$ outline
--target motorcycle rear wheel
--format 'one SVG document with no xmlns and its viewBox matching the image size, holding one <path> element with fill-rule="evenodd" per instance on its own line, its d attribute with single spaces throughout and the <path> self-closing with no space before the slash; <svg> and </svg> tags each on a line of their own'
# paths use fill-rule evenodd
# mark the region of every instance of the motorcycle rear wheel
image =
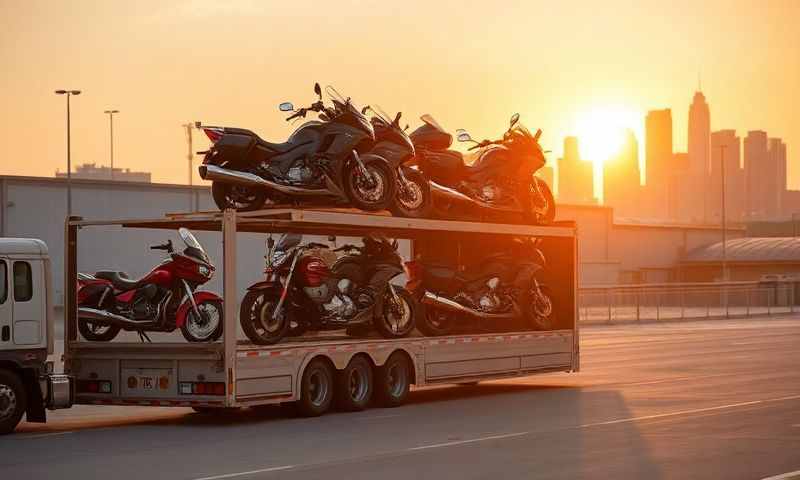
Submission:
<svg viewBox="0 0 800 480">
<path fill-rule="evenodd" d="M 212 182 L 212 197 L 217 207 L 222 211 L 229 209 L 234 209 L 238 211 L 252 211 L 262 209 L 268 198 L 267 192 L 261 189 L 229 184 L 220 182 Z"/>
<path fill-rule="evenodd" d="M 345 193 L 353 206 L 363 211 L 377 211 L 387 209 L 393 202 L 395 198 L 396 183 L 395 172 L 385 161 L 374 155 L 368 154 L 361 157 L 367 171 L 372 178 L 373 185 L 366 184 L 367 180 L 363 179 L 356 162 L 352 162 L 343 174 L 343 185 Z"/>
<path fill-rule="evenodd" d="M 437 309 L 426 306 L 420 322 L 417 323 L 417 329 L 426 336 L 440 336 L 449 334 L 454 330 L 456 315 Z"/>
<path fill-rule="evenodd" d="M 260 345 L 270 345 L 278 343 L 289 333 L 291 322 L 285 304 L 277 318 L 272 318 L 280 298 L 263 291 L 252 291 L 247 293 L 242 301 L 240 309 L 240 323 L 244 332 L 251 342 Z"/>
<path fill-rule="evenodd" d="M 121 329 L 119 326 L 111 325 L 100 325 L 94 324 L 88 320 L 78 318 L 78 329 L 81 334 L 86 340 L 91 341 L 107 342 L 112 340 L 117 336 Z"/>
</svg>

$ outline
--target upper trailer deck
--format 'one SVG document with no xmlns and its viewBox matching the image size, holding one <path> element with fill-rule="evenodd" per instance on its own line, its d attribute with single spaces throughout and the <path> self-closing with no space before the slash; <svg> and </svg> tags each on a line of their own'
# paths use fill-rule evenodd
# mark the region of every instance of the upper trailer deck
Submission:
<svg viewBox="0 0 800 480">
<path fill-rule="evenodd" d="M 298 208 L 275 208 L 264 210 L 234 213 L 237 232 L 263 233 L 293 231 L 297 233 L 318 234 L 322 233 L 355 236 L 362 236 L 366 231 L 401 238 L 413 238 L 420 235 L 440 233 L 453 233 L 487 235 L 505 235 L 543 237 L 575 237 L 576 229 L 574 222 L 558 222 L 550 226 L 545 226 L 448 220 L 418 219 L 394 217 L 386 213 L 368 213 L 350 209 Z M 117 225 L 130 228 L 176 229 L 184 227 L 199 231 L 221 231 L 225 212 L 210 211 L 189 213 L 169 213 L 164 218 L 146 219 L 97 220 L 73 219 L 68 224 L 80 227 L 86 226 Z"/>
</svg>

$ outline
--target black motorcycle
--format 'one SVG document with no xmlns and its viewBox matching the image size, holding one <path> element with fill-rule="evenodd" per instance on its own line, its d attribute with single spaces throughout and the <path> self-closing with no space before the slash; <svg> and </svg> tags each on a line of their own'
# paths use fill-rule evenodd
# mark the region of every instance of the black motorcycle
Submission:
<svg viewBox="0 0 800 480">
<path fill-rule="evenodd" d="M 422 304 L 425 311 L 416 328 L 426 335 L 434 336 L 452 333 L 456 330 L 487 332 L 520 328 L 524 329 L 547 330 L 552 329 L 555 322 L 553 292 L 536 278 L 545 266 L 545 259 L 535 240 L 517 239 L 511 244 L 479 259 L 464 269 L 462 265 L 448 265 L 433 259 L 422 258 L 407 264 L 409 278 L 406 287 Z"/>
<path fill-rule="evenodd" d="M 314 90 L 319 99 L 310 106 L 295 110 L 292 104 L 287 102 L 280 105 L 280 110 L 294 112 L 287 119 L 305 118 L 308 112 L 318 112 L 320 121 L 305 122 L 283 143 L 269 143 L 251 131 L 237 128 L 200 126 L 213 143 L 199 168 L 200 175 L 203 179 L 212 181 L 212 196 L 219 209 L 234 208 L 241 211 L 258 210 L 266 204 L 348 204 L 367 211 L 386 209 L 393 200 L 395 184 L 394 170 L 385 160 L 373 154 L 365 154 L 374 143 L 375 133 L 371 123 L 351 102 L 340 95 L 331 86 L 326 89 L 332 101 L 332 108 L 323 105 L 321 88 L 316 84 Z"/>
<path fill-rule="evenodd" d="M 519 114 L 513 114 L 509 128 L 500 140 L 476 142 L 465 131 L 460 131 L 458 141 L 471 141 L 476 144 L 469 149 L 482 149 L 474 163 L 466 164 L 461 152 L 449 150 L 453 138 L 429 115 L 422 116 L 423 125 L 410 134 L 417 153 L 415 162 L 420 170 L 429 178 L 434 213 L 443 218 L 513 221 L 521 217 L 523 221 L 538 224 L 550 224 L 555 218 L 555 202 L 552 192 L 546 183 L 534 175 L 546 162 L 544 152 L 539 144 L 541 129 L 534 135 L 519 122 Z"/>
<path fill-rule="evenodd" d="M 376 143 L 369 152 L 387 160 L 395 169 L 396 177 L 395 198 L 389 208 L 393 215 L 412 218 L 425 217 L 429 212 L 431 201 L 430 186 L 426 177 L 417 169 L 413 168 L 411 164 L 415 156 L 415 150 L 413 142 L 404 129 L 400 127 L 401 112 L 392 119 L 377 105 L 367 106 L 362 112 L 370 109 L 374 114 L 371 120 L 376 136 Z"/>
<path fill-rule="evenodd" d="M 308 330 L 326 330 L 358 328 L 372 326 L 385 338 L 397 338 L 407 336 L 414 328 L 418 305 L 406 290 L 389 282 L 404 271 L 402 261 L 397 252 L 397 242 L 375 237 L 364 237 L 362 247 L 347 245 L 334 249 L 319 243 L 301 244 L 302 236 L 297 234 L 284 234 L 276 245 L 270 236 L 268 243 L 267 265 L 265 271 L 266 279 L 249 287 L 240 307 L 240 322 L 247 337 L 255 344 L 274 344 L 287 336 L 298 336 Z M 337 259 L 337 251 L 345 254 Z"/>
</svg>

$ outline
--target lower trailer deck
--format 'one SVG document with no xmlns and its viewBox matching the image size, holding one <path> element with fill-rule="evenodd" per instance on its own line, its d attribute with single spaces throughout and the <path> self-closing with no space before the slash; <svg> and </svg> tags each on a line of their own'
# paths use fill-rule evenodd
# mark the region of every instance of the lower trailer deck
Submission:
<svg viewBox="0 0 800 480">
<path fill-rule="evenodd" d="M 315 358 L 322 358 L 339 372 L 357 355 L 366 356 L 376 372 L 392 354 L 405 355 L 413 371 L 412 383 L 418 386 L 508 378 L 547 372 L 572 372 L 579 370 L 579 352 L 576 299 L 577 283 L 577 255 L 576 228 L 572 222 L 548 226 L 536 226 L 401 218 L 336 210 L 310 209 L 275 209 L 256 212 L 203 212 L 171 216 L 167 218 L 101 221 L 72 218 L 66 222 L 65 309 L 65 370 L 78 378 L 77 403 L 201 407 L 233 407 L 294 401 L 300 398 L 300 385 L 305 367 Z M 327 335 L 307 336 L 264 347 L 242 342 L 237 338 L 238 308 L 237 296 L 245 286 L 236 284 L 237 232 L 268 233 L 288 231 L 307 234 L 332 234 L 358 237 L 372 232 L 412 241 L 412 248 L 441 242 L 443 238 L 468 239 L 526 236 L 541 238 L 552 243 L 546 256 L 558 279 L 551 285 L 559 292 L 558 323 L 554 330 L 453 335 L 438 337 L 412 337 L 401 339 L 334 337 Z M 167 343 L 82 342 L 78 337 L 75 280 L 77 273 L 77 231 L 95 226 L 118 226 L 134 229 L 180 229 L 222 232 L 222 265 L 225 332 L 220 342 L 207 344 Z M 187 385 L 202 385 L 204 390 L 187 393 Z"/>
</svg>

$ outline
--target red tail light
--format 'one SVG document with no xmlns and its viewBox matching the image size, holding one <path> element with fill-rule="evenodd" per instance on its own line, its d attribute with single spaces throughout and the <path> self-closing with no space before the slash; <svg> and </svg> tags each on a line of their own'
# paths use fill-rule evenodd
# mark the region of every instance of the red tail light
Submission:
<svg viewBox="0 0 800 480">
<path fill-rule="evenodd" d="M 224 134 L 224 130 L 220 128 L 203 128 L 204 133 L 205 133 L 212 143 L 215 143 L 221 139 Z"/>
</svg>

